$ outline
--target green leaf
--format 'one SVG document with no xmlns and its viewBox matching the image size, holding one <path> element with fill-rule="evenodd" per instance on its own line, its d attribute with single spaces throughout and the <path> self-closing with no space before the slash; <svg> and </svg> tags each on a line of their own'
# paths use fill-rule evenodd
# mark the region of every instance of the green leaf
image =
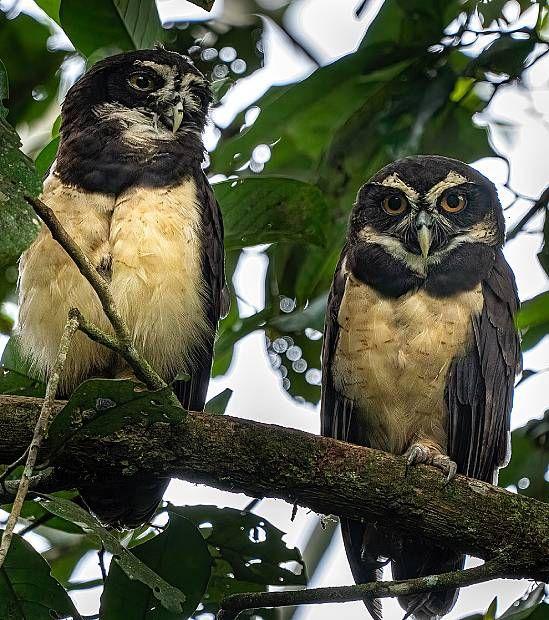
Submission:
<svg viewBox="0 0 549 620">
<path fill-rule="evenodd" d="M 35 159 L 35 165 L 37 172 L 42 178 L 46 176 L 50 169 L 52 164 L 56 157 L 59 145 L 60 137 L 56 135 L 49 143 L 44 146 Z"/>
<path fill-rule="evenodd" d="M 11 334 L 14 325 L 14 321 L 8 314 L 4 312 L 0 304 L 0 334 L 9 335 Z"/>
<path fill-rule="evenodd" d="M 75 525 L 65 520 L 57 518 L 44 509 L 39 500 L 28 500 L 24 502 L 21 512 L 21 517 L 27 520 L 31 523 L 42 522 L 47 518 L 43 525 L 37 527 L 39 528 L 48 528 L 71 534 L 81 534 L 81 529 Z M 51 494 L 57 497 L 68 499 L 73 499 L 79 495 L 74 491 L 62 491 Z M 38 529 L 38 532 L 46 536 L 45 530 Z M 11 505 L 5 507 L 6 510 L 11 510 Z"/>
<path fill-rule="evenodd" d="M 549 603 L 541 603 L 535 608 L 529 616 L 527 616 L 528 620 L 547 620 L 549 617 Z"/>
<path fill-rule="evenodd" d="M 227 388 L 209 400 L 206 404 L 204 410 L 208 413 L 218 415 L 224 415 L 229 402 L 233 394 L 233 390 Z"/>
<path fill-rule="evenodd" d="M 296 241 L 313 243 L 321 245 L 325 238 L 323 221 L 328 209 L 325 199 L 319 189 L 312 185 L 291 178 L 261 177 L 225 181 L 214 185 L 214 191 L 223 213 L 225 232 L 225 245 L 229 250 L 249 246 L 280 241 Z"/>
<path fill-rule="evenodd" d="M 59 12 L 61 0 L 35 0 L 37 5 L 43 10 L 44 10 L 49 17 L 59 24 L 60 23 Z"/>
<path fill-rule="evenodd" d="M 45 393 L 45 384 L 39 380 L 31 376 L 29 365 L 22 355 L 16 337 L 11 337 L 8 342 L 3 352 L 0 362 L 0 394 L 9 394 L 22 396 L 43 397 Z"/>
<path fill-rule="evenodd" d="M 543 601 L 545 597 L 545 584 L 540 584 L 535 587 L 533 587 L 527 595 L 515 601 L 497 620 L 526 620 L 526 618 L 534 618 L 533 614 Z"/>
<path fill-rule="evenodd" d="M 185 620 L 190 617 L 197 607 L 206 589 L 211 572 L 212 561 L 206 543 L 194 524 L 186 518 L 170 512 L 169 524 L 166 530 L 145 543 L 133 548 L 132 553 L 158 575 L 183 592 L 186 598 L 180 613 L 174 614 L 158 606 L 151 589 L 138 582 L 129 579 L 115 562 L 112 563 L 102 596 L 100 613 L 102 620 L 125 620 L 130 617 L 134 620 Z"/>
<path fill-rule="evenodd" d="M 195 506 L 179 507 L 171 506 L 170 511 L 191 520 L 201 531 L 211 549 L 212 558 L 220 558 L 229 564 L 236 580 L 266 585 L 289 586 L 306 585 L 306 576 L 304 563 L 297 548 L 291 549 L 287 547 L 283 540 L 284 533 L 263 518 L 250 512 L 229 508 L 218 508 L 214 506 Z M 285 567 L 284 563 L 295 562 L 298 568 L 299 574 Z"/>
<path fill-rule="evenodd" d="M 549 482 L 544 478 L 549 467 L 549 409 L 541 420 L 535 419 L 530 421 L 524 426 L 512 432 L 511 438 L 512 456 L 510 462 L 499 474 L 499 485 L 504 486 L 516 485 L 518 492 L 544 501 L 549 501 Z"/>
<path fill-rule="evenodd" d="M 522 334 L 522 349 L 526 350 L 534 346 L 545 336 L 549 333 L 549 292 L 544 292 L 527 301 L 523 302 L 520 310 L 516 318 L 516 323 Z"/>
<path fill-rule="evenodd" d="M 113 563 L 117 563 L 130 579 L 137 580 L 150 588 L 154 596 L 162 605 L 166 609 L 174 613 L 180 613 L 186 600 L 185 595 L 177 588 L 169 584 L 123 546 L 115 535 L 102 526 L 92 515 L 69 500 L 50 496 L 40 502 L 48 511 L 81 527 L 83 531 L 98 538 L 106 550 L 113 555 Z"/>
<path fill-rule="evenodd" d="M 70 598 L 60 585 L 50 574 L 50 567 L 40 554 L 27 542 L 15 533 L 13 537 L 9 552 L 0 571 L 0 618 L 15 620 L 52 620 L 52 617 L 81 619 Z"/>
<path fill-rule="evenodd" d="M 497 597 L 495 597 L 488 608 L 483 617 L 483 620 L 495 620 L 495 615 L 497 611 Z"/>
<path fill-rule="evenodd" d="M 30 206 L 24 201 L 24 195 L 37 196 L 41 189 L 41 182 L 30 159 L 19 150 L 20 142 L 17 133 L 0 114 L 0 238 L 2 242 L 0 246 L 0 269 L 5 268 L 16 262 L 22 252 L 28 247 L 35 237 L 39 228 L 38 220 Z"/>
<path fill-rule="evenodd" d="M 52 451 L 56 450 L 77 433 L 100 436 L 109 435 L 121 429 L 127 424 L 134 426 L 141 423 L 145 426 L 158 422 L 177 424 L 183 421 L 186 413 L 183 409 L 174 405 L 172 401 L 173 393 L 169 387 L 153 392 L 148 390 L 141 384 L 128 380 L 100 379 L 89 379 L 78 386 L 63 409 L 57 414 L 48 431 Z"/>
<path fill-rule="evenodd" d="M 62 0 L 60 10 L 60 20 L 63 28 L 76 48 L 86 56 L 90 56 L 94 52 L 101 48 L 125 51 L 129 50 L 150 48 L 164 40 L 167 32 L 162 28 L 154 0 L 96 0 L 92 3 L 83 3 L 78 0 Z"/>
</svg>

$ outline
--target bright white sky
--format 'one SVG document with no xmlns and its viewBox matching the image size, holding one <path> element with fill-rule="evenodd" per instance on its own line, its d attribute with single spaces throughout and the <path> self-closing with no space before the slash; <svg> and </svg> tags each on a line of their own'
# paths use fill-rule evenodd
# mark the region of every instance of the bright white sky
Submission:
<svg viewBox="0 0 549 620">
<path fill-rule="evenodd" d="M 519 192 L 534 197 L 540 194 L 548 181 L 547 148 L 549 141 L 549 58 L 545 57 L 528 75 L 528 93 L 511 86 L 494 99 L 488 113 L 478 120 L 489 123 L 493 142 L 497 149 L 509 156 L 511 161 L 511 185 Z M 237 344 L 232 366 L 225 377 L 212 380 L 209 394 L 214 395 L 226 387 L 235 390 L 227 414 L 319 433 L 318 408 L 296 404 L 281 387 L 279 376 L 271 368 L 265 352 L 263 334 L 257 331 Z M 289 23 L 320 58 L 329 62 L 354 50 L 380 1 L 373 0 L 369 11 L 358 21 L 353 14 L 359 0 L 303 0 L 294 2 L 289 12 Z M 223 107 L 215 112 L 216 122 L 225 123 L 239 110 L 250 104 L 271 84 L 287 83 L 303 78 L 315 68 L 309 60 L 288 46 L 273 28 L 269 26 L 266 44 L 266 66 L 252 77 L 243 80 L 231 92 Z M 521 298 L 527 299 L 548 288 L 548 280 L 536 258 L 541 242 L 541 234 L 522 235 L 506 247 L 505 253 L 516 274 Z M 498 596 L 498 609 L 500 613 L 529 588 L 527 582 L 497 581 L 465 588 L 448 620 L 454 620 L 474 611 L 485 611 L 494 596 Z M 264 306 L 262 283 L 267 263 L 260 251 L 250 249 L 240 264 L 235 275 L 236 293 L 250 305 L 240 304 L 241 312 L 248 314 Z M 318 518 L 300 509 L 294 523 L 290 521 L 292 507 L 281 500 L 264 500 L 255 510 L 287 533 L 288 544 L 302 547 Z M 540 417 L 549 404 L 546 375 L 526 381 L 517 388 L 512 418 L 513 427 L 520 426 L 533 417 Z M 248 503 L 249 498 L 179 481 L 172 481 L 166 497 L 176 503 L 198 504 L 203 503 L 242 507 Z M 335 585 L 353 583 L 338 533 L 322 565 L 310 586 Z M 302 608 L 296 615 L 297 620 L 328 620 L 339 614 L 347 620 L 360 620 L 368 616 L 361 602 L 342 605 L 326 605 Z M 549 366 L 549 342 L 547 338 L 525 356 L 524 368 L 540 369 Z M 505 179 L 505 165 L 499 160 L 490 158 L 476 162 L 475 166 L 498 184 Z M 160 12 L 165 22 L 187 11 L 189 3 L 178 0 L 159 0 Z M 99 589 L 94 589 L 74 596 L 82 614 L 97 612 Z M 86 580 L 99 576 L 95 556 L 81 566 L 78 577 Z M 403 613 L 396 602 L 387 599 L 384 603 L 384 619 L 401 620 Z M 523 202 L 507 212 L 508 225 L 518 220 L 526 207 Z M 513 123 L 514 133 L 509 137 L 495 127 L 494 121 Z M 521 19 L 521 24 L 531 24 L 535 14 L 532 10 Z M 500 196 L 504 204 L 509 203 L 509 193 L 500 185 Z M 516 4 L 513 0 L 508 6 L 510 18 L 516 13 Z M 33 535 L 32 540 L 43 550 L 43 539 Z M 529 227 L 537 231 L 541 224 L 538 220 Z M 0 340 L 0 350 L 5 341 Z"/>
</svg>

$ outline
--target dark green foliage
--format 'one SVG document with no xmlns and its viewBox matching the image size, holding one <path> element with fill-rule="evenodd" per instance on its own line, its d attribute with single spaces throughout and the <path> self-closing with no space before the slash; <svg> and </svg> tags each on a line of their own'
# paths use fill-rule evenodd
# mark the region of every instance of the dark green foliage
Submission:
<svg viewBox="0 0 549 620">
<path fill-rule="evenodd" d="M 156 43 L 162 43 L 165 39 L 165 32 L 162 28 L 155 5 L 154 0 L 96 0 L 92 3 L 82 3 L 77 0 L 63 0 L 59 9 L 60 24 L 78 50 L 87 56 L 101 48 L 113 51 L 124 51 L 151 47 Z"/>
<path fill-rule="evenodd" d="M 542 419 L 531 420 L 527 425 L 512 432 L 512 458 L 508 466 L 501 471 L 499 482 L 502 486 L 515 485 L 519 493 L 531 496 L 544 501 L 549 501 L 549 482 L 545 477 L 549 467 L 549 409 Z"/>
<path fill-rule="evenodd" d="M 162 605 L 166 609 L 174 613 L 181 613 L 186 599 L 184 593 L 167 582 L 122 545 L 115 534 L 102 526 L 92 515 L 69 500 L 52 496 L 42 500 L 43 507 L 51 513 L 61 518 L 69 521 L 80 527 L 83 531 L 91 534 L 97 538 L 106 550 L 115 556 L 114 560 L 127 576 L 144 584 L 153 592 L 158 604 Z"/>
<path fill-rule="evenodd" d="M 32 546 L 18 535 L 14 535 L 8 555 L 3 566 L 0 570 L 0 617 L 7 620 L 48 620 L 69 617 L 79 620 L 80 616 L 76 611 L 68 595 L 60 585 L 50 574 L 50 569 L 47 563 L 38 552 L 34 550 Z"/>
<path fill-rule="evenodd" d="M 8 342 L 2 354 L 0 361 L 0 394 L 10 394 L 22 396 L 30 396 L 39 397 L 44 395 L 45 391 L 45 384 L 39 380 L 31 377 L 29 366 L 22 356 L 17 343 L 17 339 L 12 337 Z"/>
<path fill-rule="evenodd" d="M 37 219 L 31 209 L 24 200 L 23 196 L 27 194 L 35 196 L 40 192 L 41 184 L 31 161 L 19 150 L 20 142 L 17 134 L 6 119 L 6 109 L 0 106 L 0 238 L 2 242 L 0 246 L 0 272 L 14 264 L 23 250 L 27 247 L 37 234 L 38 224 Z M 7 91 L 8 77 L 5 71 L 4 65 L 0 65 L 0 101 L 7 98 Z M 0 14 L 0 20 L 4 19 Z"/>
<path fill-rule="evenodd" d="M 73 393 L 66 405 L 56 416 L 48 432 L 53 450 L 59 449 L 72 435 L 80 432 L 99 436 L 111 434 L 122 428 L 125 424 L 142 425 L 145 430 L 148 425 L 158 422 L 178 424 L 184 420 L 185 411 L 171 403 L 171 389 L 167 388 L 154 392 L 148 390 L 141 384 L 127 380 L 92 379 L 82 383 Z"/>
<path fill-rule="evenodd" d="M 278 241 L 281 237 L 288 241 L 307 242 L 322 245 L 325 240 L 323 226 L 328 207 L 319 189 L 312 185 L 292 179 L 262 177 L 225 181 L 214 186 L 216 197 L 222 208 L 225 230 L 225 242 L 228 250 Z"/>
<path fill-rule="evenodd" d="M 227 388 L 208 401 L 205 406 L 205 411 L 212 414 L 219 415 L 223 415 L 225 412 L 233 393 L 231 389 Z"/>
<path fill-rule="evenodd" d="M 212 575 L 203 602 L 205 612 L 216 613 L 221 599 L 227 594 L 248 591 L 265 591 L 268 585 L 284 585 L 293 586 L 306 585 L 305 567 L 298 549 L 289 549 L 282 539 L 283 533 L 263 518 L 250 512 L 227 508 L 221 509 L 214 506 L 189 506 L 187 507 L 170 507 L 170 512 L 184 516 L 199 527 L 208 545 L 213 562 Z"/>
<path fill-rule="evenodd" d="M 112 562 L 101 600 L 101 617 L 105 620 L 124 620 L 128 618 L 135 620 L 185 620 L 191 616 L 200 602 L 205 591 L 210 577 L 212 561 L 206 543 L 200 533 L 192 522 L 171 511 L 169 524 L 163 532 L 144 543 L 132 549 L 132 553 L 140 560 L 164 579 L 184 592 L 186 597 L 180 612 L 174 614 L 159 606 L 151 590 L 141 582 L 129 579 L 116 562 Z"/>
</svg>

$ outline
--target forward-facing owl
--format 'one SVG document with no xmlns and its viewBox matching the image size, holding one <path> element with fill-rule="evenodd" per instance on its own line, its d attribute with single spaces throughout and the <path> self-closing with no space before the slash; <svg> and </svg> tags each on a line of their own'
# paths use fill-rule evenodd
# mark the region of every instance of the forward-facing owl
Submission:
<svg viewBox="0 0 549 620">
<path fill-rule="evenodd" d="M 184 408 L 202 411 L 209 380 L 217 323 L 225 305 L 223 231 L 220 210 L 201 167 L 204 151 L 201 137 L 212 97 L 208 82 L 186 57 L 160 48 L 114 55 L 97 63 L 70 89 L 62 107 L 61 139 L 57 158 L 44 184 L 42 197 L 107 282 L 138 349 L 168 383 L 180 373 L 186 373 L 190 380 L 176 382 L 174 388 Z M 108 331 L 109 327 L 95 293 L 45 227 L 22 258 L 20 268 L 20 342 L 35 371 L 46 378 L 51 369 L 69 308 L 77 307 L 87 318 Z M 105 523 L 132 526 L 150 519 L 168 482 L 152 476 L 125 478 L 118 472 L 108 472 L 99 486 L 80 490 L 89 506 Z M 79 333 L 67 358 L 66 369 L 60 383 L 62 394 L 67 395 L 83 380 L 92 377 L 125 377 L 131 374 L 121 358 Z"/>
<path fill-rule="evenodd" d="M 508 457 L 510 415 L 515 377 L 521 366 L 520 345 L 513 318 L 519 306 L 514 277 L 502 253 L 504 219 L 493 183 L 465 163 L 439 156 L 407 157 L 385 167 L 360 189 L 350 220 L 346 243 L 335 273 L 328 304 L 323 351 L 322 434 L 397 454 L 406 454 L 409 464 L 426 463 L 440 467 L 450 478 L 457 472 L 492 483 Z M 341 523 L 346 552 L 356 582 L 366 582 L 381 578 L 381 564 L 390 558 L 395 580 L 439 573 L 464 567 L 464 556 L 430 545 L 427 541 L 397 536 L 381 525 L 369 525 L 343 519 Z M 400 605 L 419 620 L 431 619 L 449 612 L 458 596 L 455 590 L 401 598 Z M 375 618 L 382 617 L 379 601 L 369 600 L 365 603 Z"/>
</svg>

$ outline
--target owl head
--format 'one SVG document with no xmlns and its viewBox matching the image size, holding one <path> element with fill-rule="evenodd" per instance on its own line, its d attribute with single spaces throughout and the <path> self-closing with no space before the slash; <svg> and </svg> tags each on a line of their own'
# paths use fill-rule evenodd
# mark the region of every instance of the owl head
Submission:
<svg viewBox="0 0 549 620">
<path fill-rule="evenodd" d="M 350 243 L 363 242 L 379 245 L 391 256 L 417 273 L 426 274 L 431 266 L 439 264 L 458 247 L 470 244 L 501 247 L 504 240 L 504 218 L 494 185 L 479 172 L 462 162 L 441 156 L 428 155 L 403 158 L 383 168 L 360 188 L 350 221 L 349 238 Z"/>
<path fill-rule="evenodd" d="M 111 138 L 118 138 L 129 147 L 144 148 L 176 140 L 189 133 L 200 134 L 203 130 L 212 96 L 208 81 L 188 58 L 178 53 L 159 47 L 149 50 L 142 50 L 110 56 L 98 62 L 78 80 L 68 92 L 62 108 L 61 134 L 100 128 Z"/>
<path fill-rule="evenodd" d="M 61 137 L 55 171 L 62 181 L 89 191 L 118 194 L 133 185 L 160 187 L 173 185 L 186 176 L 199 174 L 204 155 L 202 136 L 212 95 L 208 82 L 188 58 L 178 53 L 158 47 L 154 49 L 129 52 L 108 57 L 98 62 L 82 76 L 68 92 L 61 110 Z"/>
</svg>

